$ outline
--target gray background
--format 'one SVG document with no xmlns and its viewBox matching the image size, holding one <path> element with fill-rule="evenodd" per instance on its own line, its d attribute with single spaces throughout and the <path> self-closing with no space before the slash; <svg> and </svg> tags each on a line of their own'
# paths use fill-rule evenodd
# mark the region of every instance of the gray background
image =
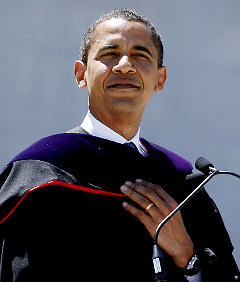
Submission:
<svg viewBox="0 0 240 282">
<path fill-rule="evenodd" d="M 87 111 L 87 91 L 77 89 L 73 72 L 73 63 L 78 58 L 79 44 L 86 27 L 101 14 L 114 8 L 127 7 L 136 9 L 148 16 L 161 33 L 165 47 L 165 56 L 164 63 L 168 69 L 168 79 L 164 90 L 160 96 L 154 95 L 145 113 L 141 128 L 141 135 L 180 154 L 194 163 L 199 156 L 204 156 L 211 160 L 217 168 L 239 172 L 240 164 L 239 144 L 240 60 L 240 32 L 240 2 L 236 0 L 206 0 L 196 1 L 190 0 L 152 1 L 126 0 L 116 1 L 46 0 L 0 0 L 0 93 L 1 97 L 0 110 L 0 162 L 1 168 L 19 152 L 40 138 L 67 130 L 80 123 Z M 240 181 L 229 176 L 218 176 L 209 183 L 206 188 L 219 207 L 235 247 L 235 258 L 240 266 Z"/>
</svg>

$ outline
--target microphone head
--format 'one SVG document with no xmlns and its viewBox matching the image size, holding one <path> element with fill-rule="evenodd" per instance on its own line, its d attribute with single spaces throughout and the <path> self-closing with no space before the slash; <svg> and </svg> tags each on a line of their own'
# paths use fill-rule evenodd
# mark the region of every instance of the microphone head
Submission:
<svg viewBox="0 0 240 282">
<path fill-rule="evenodd" d="M 210 167 L 214 168 L 214 165 L 206 159 L 204 157 L 200 157 L 196 160 L 195 165 L 196 169 L 197 169 L 202 172 L 206 175 L 210 174 L 209 173 L 209 169 Z"/>
</svg>

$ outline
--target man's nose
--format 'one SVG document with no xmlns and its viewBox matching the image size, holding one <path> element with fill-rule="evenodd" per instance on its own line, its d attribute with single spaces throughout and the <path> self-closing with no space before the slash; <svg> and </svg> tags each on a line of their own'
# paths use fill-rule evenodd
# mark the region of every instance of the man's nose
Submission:
<svg viewBox="0 0 240 282">
<path fill-rule="evenodd" d="M 135 73 L 136 71 L 135 67 L 132 63 L 127 55 L 123 55 L 115 66 L 113 66 L 112 71 L 115 73 L 120 73 L 124 74 L 131 73 Z"/>
</svg>

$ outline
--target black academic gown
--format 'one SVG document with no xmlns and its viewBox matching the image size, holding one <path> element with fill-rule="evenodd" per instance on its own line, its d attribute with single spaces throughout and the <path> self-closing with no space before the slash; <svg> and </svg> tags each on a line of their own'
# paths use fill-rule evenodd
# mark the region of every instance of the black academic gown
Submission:
<svg viewBox="0 0 240 282">
<path fill-rule="evenodd" d="M 148 152 L 148 157 L 144 157 L 135 151 L 121 144 L 88 135 L 73 133 L 66 133 L 52 136 L 40 140 L 18 155 L 7 165 L 0 178 L 1 187 L 0 194 L 0 234 L 2 243 L 1 270 L 0 282 L 9 282 L 68 281 L 154 281 L 152 262 L 152 239 L 142 224 L 122 208 L 122 202 L 127 199 L 120 192 L 120 186 L 127 180 L 133 181 L 138 178 L 160 185 L 179 202 L 198 184 L 199 180 L 185 181 L 185 177 L 193 171 L 191 164 L 179 156 L 145 140 L 141 140 Z M 183 220 L 202 262 L 203 281 L 233 281 L 238 272 L 232 253 L 233 248 L 217 208 L 203 189 L 182 211 Z M 168 281 L 185 281 L 184 277 L 168 255 L 164 254 Z"/>
</svg>

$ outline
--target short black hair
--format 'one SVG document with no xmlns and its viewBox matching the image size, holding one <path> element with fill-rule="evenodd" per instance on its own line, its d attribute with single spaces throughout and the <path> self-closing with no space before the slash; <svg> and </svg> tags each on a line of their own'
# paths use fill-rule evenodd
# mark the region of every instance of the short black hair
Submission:
<svg viewBox="0 0 240 282">
<path fill-rule="evenodd" d="M 163 63 L 163 46 L 161 38 L 157 31 L 157 30 L 153 24 L 144 16 L 140 13 L 134 10 L 124 8 L 120 9 L 117 9 L 109 12 L 103 15 L 90 26 L 89 27 L 83 37 L 82 43 L 81 46 L 80 55 L 81 61 L 87 65 L 89 47 L 93 44 L 94 40 L 94 34 L 97 26 L 101 23 L 108 20 L 115 19 L 122 19 L 128 21 L 135 21 L 140 22 L 146 25 L 151 30 L 153 42 L 157 50 L 158 56 L 158 67 L 161 67 Z"/>
</svg>

